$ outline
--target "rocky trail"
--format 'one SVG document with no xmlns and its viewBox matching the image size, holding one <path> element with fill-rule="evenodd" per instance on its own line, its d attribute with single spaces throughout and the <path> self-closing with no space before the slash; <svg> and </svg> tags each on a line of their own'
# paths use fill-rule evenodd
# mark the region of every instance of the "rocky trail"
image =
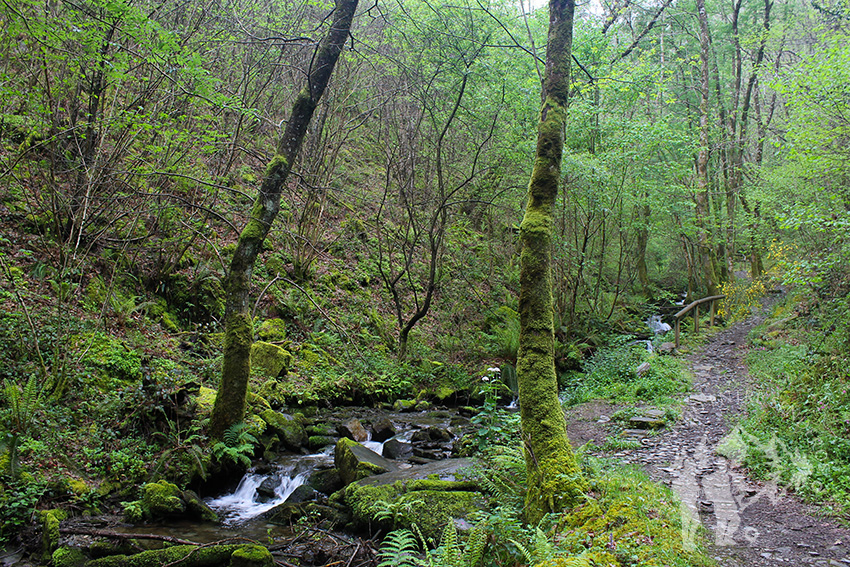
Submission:
<svg viewBox="0 0 850 567">
<path fill-rule="evenodd" d="M 747 334 L 765 318 L 762 313 L 719 332 L 687 359 L 694 377 L 693 391 L 687 398 L 679 421 L 655 434 L 640 436 L 641 448 L 615 452 L 612 456 L 622 462 L 641 465 L 653 479 L 671 486 L 681 499 L 684 521 L 683 538 L 693 538 L 699 521 L 708 530 L 711 547 L 708 551 L 724 567 L 792 565 L 812 565 L 818 567 L 850 567 L 850 530 L 834 520 L 819 514 L 817 507 L 807 505 L 772 482 L 754 480 L 746 476 L 746 471 L 716 452 L 717 445 L 732 432 L 752 390 L 744 361 L 747 351 Z M 570 420 L 571 438 L 599 441 L 612 433 L 604 412 L 615 408 L 592 405 L 575 411 Z"/>
</svg>

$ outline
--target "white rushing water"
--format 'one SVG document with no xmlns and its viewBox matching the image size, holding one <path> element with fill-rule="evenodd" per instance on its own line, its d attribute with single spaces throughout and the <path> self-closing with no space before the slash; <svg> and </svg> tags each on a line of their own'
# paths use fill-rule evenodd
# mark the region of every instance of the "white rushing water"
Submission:
<svg viewBox="0 0 850 567">
<path fill-rule="evenodd" d="M 654 315 L 649 317 L 649 318 L 646 322 L 647 325 L 654 334 L 658 334 L 670 331 L 673 328 L 668 324 L 661 320 L 661 316 L 657 315 Z"/>
<path fill-rule="evenodd" d="M 236 524 L 244 522 L 265 512 L 284 502 L 297 488 L 305 483 L 310 471 L 306 471 L 296 474 L 292 470 L 281 469 L 269 475 L 250 472 L 243 477 L 234 492 L 209 501 L 206 503 L 223 517 L 225 524 Z M 264 502 L 258 490 L 263 482 L 271 478 L 277 483 L 274 487 L 274 497 Z"/>
</svg>

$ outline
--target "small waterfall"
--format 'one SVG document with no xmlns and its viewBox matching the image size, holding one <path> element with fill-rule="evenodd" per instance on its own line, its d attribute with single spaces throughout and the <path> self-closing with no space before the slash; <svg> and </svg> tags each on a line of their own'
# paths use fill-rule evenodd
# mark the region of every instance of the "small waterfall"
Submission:
<svg viewBox="0 0 850 567">
<path fill-rule="evenodd" d="M 208 501 L 207 504 L 223 517 L 224 523 L 232 525 L 242 523 L 267 511 L 284 502 L 297 488 L 305 483 L 310 471 L 304 471 L 296 474 L 292 467 L 288 467 L 277 470 L 271 475 L 250 472 L 246 473 L 233 493 L 224 495 Z M 274 487 L 274 497 L 264 502 L 258 489 L 270 478 L 276 483 Z"/>
<path fill-rule="evenodd" d="M 660 315 L 653 315 L 648 318 L 646 322 L 647 325 L 654 334 L 658 334 L 670 331 L 672 328 L 670 325 L 662 321 Z"/>
</svg>

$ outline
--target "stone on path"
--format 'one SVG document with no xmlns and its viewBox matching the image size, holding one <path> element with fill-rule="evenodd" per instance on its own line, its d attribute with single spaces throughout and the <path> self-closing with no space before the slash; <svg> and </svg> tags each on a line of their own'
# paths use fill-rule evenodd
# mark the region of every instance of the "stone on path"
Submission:
<svg viewBox="0 0 850 567">
<path fill-rule="evenodd" d="M 701 393 L 699 394 L 694 394 L 689 396 L 689 400 L 694 402 L 707 403 L 716 401 L 716 397 L 713 395 Z"/>
</svg>

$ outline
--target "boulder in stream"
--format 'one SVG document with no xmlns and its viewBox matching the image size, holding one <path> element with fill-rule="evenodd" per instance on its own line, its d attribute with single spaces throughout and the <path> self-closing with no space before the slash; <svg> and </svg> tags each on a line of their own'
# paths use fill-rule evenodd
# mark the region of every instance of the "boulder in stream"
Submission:
<svg viewBox="0 0 850 567">
<path fill-rule="evenodd" d="M 307 435 L 302 420 L 287 414 L 283 414 L 270 409 L 267 409 L 259 415 L 268 426 L 268 430 L 277 435 L 279 440 L 288 450 L 297 452 L 307 443 Z"/>
<path fill-rule="evenodd" d="M 334 455 L 334 463 L 344 483 L 348 484 L 372 475 L 398 470 L 398 466 L 369 449 L 348 438 L 342 438 L 337 442 Z"/>
<path fill-rule="evenodd" d="M 368 432 L 358 419 L 352 418 L 341 424 L 337 427 L 337 431 L 340 436 L 346 438 L 359 442 L 367 441 L 369 438 Z"/>
<path fill-rule="evenodd" d="M 372 422 L 371 427 L 372 432 L 371 439 L 372 441 L 383 442 L 395 436 L 397 432 L 391 421 L 385 417 Z"/>
<path fill-rule="evenodd" d="M 424 537 L 438 540 L 448 521 L 468 518 L 483 508 L 485 499 L 474 482 L 458 479 L 460 470 L 473 464 L 469 459 L 447 459 L 443 461 L 369 477 L 350 484 L 332 500 L 339 498 L 351 509 L 355 527 L 364 528 L 375 523 L 375 514 L 383 509 L 391 507 L 396 512 L 383 521 L 382 529 L 390 530 L 403 528 L 411 529 L 414 524 L 420 529 Z"/>
<path fill-rule="evenodd" d="M 164 480 L 153 483 L 147 483 L 141 487 L 141 498 L 125 506 L 125 519 L 132 523 L 138 523 L 142 521 L 166 518 L 182 518 L 214 522 L 218 520 L 217 515 L 192 491 L 182 491 L 175 485 Z"/>
<path fill-rule="evenodd" d="M 337 469 L 334 468 L 330 469 L 322 469 L 312 472 L 305 483 L 322 494 L 330 495 L 344 487 L 344 484 Z"/>
<path fill-rule="evenodd" d="M 382 452 L 383 456 L 389 459 L 397 460 L 406 458 L 412 455 L 412 444 L 396 439 L 390 439 L 383 444 Z"/>
</svg>

